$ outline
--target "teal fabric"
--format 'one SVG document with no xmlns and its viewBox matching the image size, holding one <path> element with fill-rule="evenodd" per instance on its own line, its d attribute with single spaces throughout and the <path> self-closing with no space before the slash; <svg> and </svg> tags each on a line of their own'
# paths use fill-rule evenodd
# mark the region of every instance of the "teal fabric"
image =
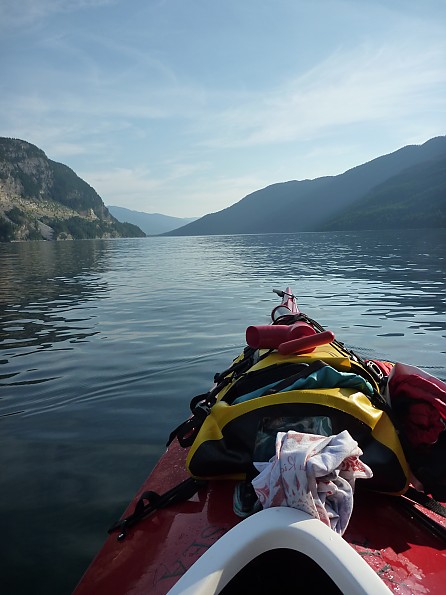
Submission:
<svg viewBox="0 0 446 595">
<path fill-rule="evenodd" d="M 350 388 L 358 390 L 369 396 L 373 396 L 373 389 L 370 383 L 361 376 L 351 373 L 340 372 L 327 365 L 303 378 L 299 378 L 292 384 L 288 386 L 280 392 L 302 389 Z M 233 404 L 237 404 L 268 394 L 277 385 L 283 381 L 278 381 L 241 396 L 234 400 Z"/>
<path fill-rule="evenodd" d="M 257 398 L 266 394 L 280 382 L 274 382 L 274 383 L 267 385 L 256 390 L 241 396 L 234 400 L 232 404 L 236 404 L 247 401 L 252 399 Z"/>
</svg>

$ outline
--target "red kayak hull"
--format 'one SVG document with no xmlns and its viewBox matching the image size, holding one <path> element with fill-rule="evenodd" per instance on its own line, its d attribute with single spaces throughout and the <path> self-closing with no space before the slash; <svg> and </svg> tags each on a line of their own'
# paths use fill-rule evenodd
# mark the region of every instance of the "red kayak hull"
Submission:
<svg viewBox="0 0 446 595">
<path fill-rule="evenodd" d="M 233 513 L 233 494 L 236 481 L 212 481 L 188 501 L 155 512 L 130 529 L 124 541 L 118 542 L 116 533 L 111 534 L 75 590 L 75 595 L 102 595 L 131 593 L 135 595 L 146 593 L 165 595 L 194 562 L 226 532 L 242 520 Z M 344 538 L 372 567 L 391 590 L 400 595 L 422 593 L 444 593 L 446 581 L 446 542 L 418 519 L 413 509 L 421 509 L 402 497 L 387 496 L 374 493 L 362 492 L 355 494 L 353 514 Z M 123 516 L 130 514 L 142 493 L 149 489 L 162 494 L 188 477 L 185 465 L 187 451 L 175 441 L 166 452 L 139 491 Z M 423 513 L 446 529 L 446 520 L 423 509 Z M 403 500 L 408 506 L 402 506 Z"/>
</svg>

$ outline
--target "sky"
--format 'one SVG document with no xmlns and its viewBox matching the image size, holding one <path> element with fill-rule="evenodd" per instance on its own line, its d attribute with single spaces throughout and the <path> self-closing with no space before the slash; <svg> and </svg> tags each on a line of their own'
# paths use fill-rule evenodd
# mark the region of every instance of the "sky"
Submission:
<svg viewBox="0 0 446 595">
<path fill-rule="evenodd" d="M 198 217 L 225 209 L 250 193 L 273 183 L 334 175 L 410 144 L 421 144 L 434 137 L 446 134 L 446 1 L 440 0 L 175 0 L 0 0 L 0 136 L 23 139 L 40 147 L 50 159 L 67 165 L 98 192 L 105 204 L 178 217 Z"/>
</svg>

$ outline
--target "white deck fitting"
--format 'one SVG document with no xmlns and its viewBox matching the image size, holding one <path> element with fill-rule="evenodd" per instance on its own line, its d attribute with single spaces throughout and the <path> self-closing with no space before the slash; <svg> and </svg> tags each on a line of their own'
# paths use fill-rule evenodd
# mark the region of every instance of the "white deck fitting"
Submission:
<svg viewBox="0 0 446 595">
<path fill-rule="evenodd" d="M 304 554 L 316 562 L 334 582 L 342 592 L 351 595 L 389 595 L 391 591 L 372 569 L 352 547 L 339 535 L 320 521 L 299 510 L 285 507 L 277 507 L 263 510 L 245 519 L 224 535 L 198 559 L 169 592 L 168 595 L 207 595 L 219 593 L 234 576 L 252 560 L 264 552 L 280 548 L 287 548 Z"/>
</svg>

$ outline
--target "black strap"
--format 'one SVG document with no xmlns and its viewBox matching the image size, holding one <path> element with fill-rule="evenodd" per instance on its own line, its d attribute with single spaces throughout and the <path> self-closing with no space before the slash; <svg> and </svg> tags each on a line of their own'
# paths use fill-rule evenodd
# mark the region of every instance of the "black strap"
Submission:
<svg viewBox="0 0 446 595">
<path fill-rule="evenodd" d="M 373 394 L 370 398 L 371 403 L 376 407 L 384 411 L 390 418 L 393 424 L 397 427 L 394 415 L 384 396 L 381 392 L 386 383 L 386 378 L 380 370 L 375 369 L 375 366 L 368 365 L 367 362 L 351 349 L 346 347 L 345 343 L 335 339 L 332 343 L 349 355 L 352 369 L 362 376 L 367 380 L 372 383 Z M 302 319 L 313 326 L 318 332 L 322 332 L 326 329 L 316 321 L 303 313 Z M 378 390 L 373 387 L 373 383 L 377 386 Z"/>
<path fill-rule="evenodd" d="M 248 346 L 243 350 L 244 357 L 239 361 L 234 363 L 227 369 L 220 373 L 215 374 L 214 378 L 214 382 L 217 384 L 221 382 L 223 378 L 227 377 L 229 374 L 233 374 L 238 375 L 244 372 L 252 366 L 257 353 L 258 358 L 258 350 L 257 350 Z"/>
<path fill-rule="evenodd" d="M 230 367 L 221 373 L 215 374 L 214 378 L 215 386 L 207 393 L 194 396 L 190 403 L 190 408 L 192 412 L 192 416 L 175 428 L 170 434 L 165 447 L 169 446 L 176 436 L 182 448 L 191 446 L 211 408 L 215 403 L 219 392 L 232 381 L 241 375 L 252 366 L 254 362 L 259 360 L 266 356 L 268 352 L 261 357 L 258 356 L 258 350 L 248 347 L 244 348 L 244 355 L 243 359 L 235 363 Z"/>
<path fill-rule="evenodd" d="M 445 542 L 446 542 L 446 528 L 441 524 L 430 517 L 426 513 L 419 509 L 414 505 L 414 501 L 404 497 L 398 497 L 396 500 L 400 507 L 405 508 L 411 519 L 415 519 L 422 524 L 433 534 Z"/>
<path fill-rule="evenodd" d="M 290 313 L 291 314 L 285 314 L 275 319 L 272 323 L 272 325 L 291 325 L 298 321 L 306 321 L 307 319 L 306 315 L 302 313 L 298 313 L 294 314 Z"/>
<path fill-rule="evenodd" d="M 306 364 L 302 364 L 302 369 L 296 373 L 284 379 L 274 386 L 268 390 L 267 394 L 273 394 L 278 393 L 284 391 L 296 381 L 301 378 L 305 378 L 317 371 L 328 365 L 321 360 L 315 360 L 311 365 Z"/>
<path fill-rule="evenodd" d="M 409 487 L 404 496 L 423 506 L 425 508 L 445 518 L 446 518 L 446 507 L 435 499 L 424 493 L 419 491 L 412 487 Z"/>
<path fill-rule="evenodd" d="M 128 529 L 147 516 L 156 510 L 165 508 L 176 503 L 185 501 L 190 499 L 200 488 L 205 486 L 207 482 L 203 480 L 199 480 L 192 478 L 188 478 L 173 488 L 161 495 L 153 491 L 145 491 L 137 502 L 135 506 L 134 512 L 124 519 L 117 521 L 109 528 L 108 533 L 110 534 L 115 531 L 119 530 L 120 532 L 117 538 L 118 542 L 124 540 L 127 534 Z"/>
<path fill-rule="evenodd" d="M 173 430 L 169 436 L 166 446 L 167 448 L 176 437 L 180 445 L 184 448 L 191 446 L 201 427 L 204 421 L 210 412 L 210 407 L 204 402 L 200 402 L 194 409 L 193 415 Z"/>
</svg>

